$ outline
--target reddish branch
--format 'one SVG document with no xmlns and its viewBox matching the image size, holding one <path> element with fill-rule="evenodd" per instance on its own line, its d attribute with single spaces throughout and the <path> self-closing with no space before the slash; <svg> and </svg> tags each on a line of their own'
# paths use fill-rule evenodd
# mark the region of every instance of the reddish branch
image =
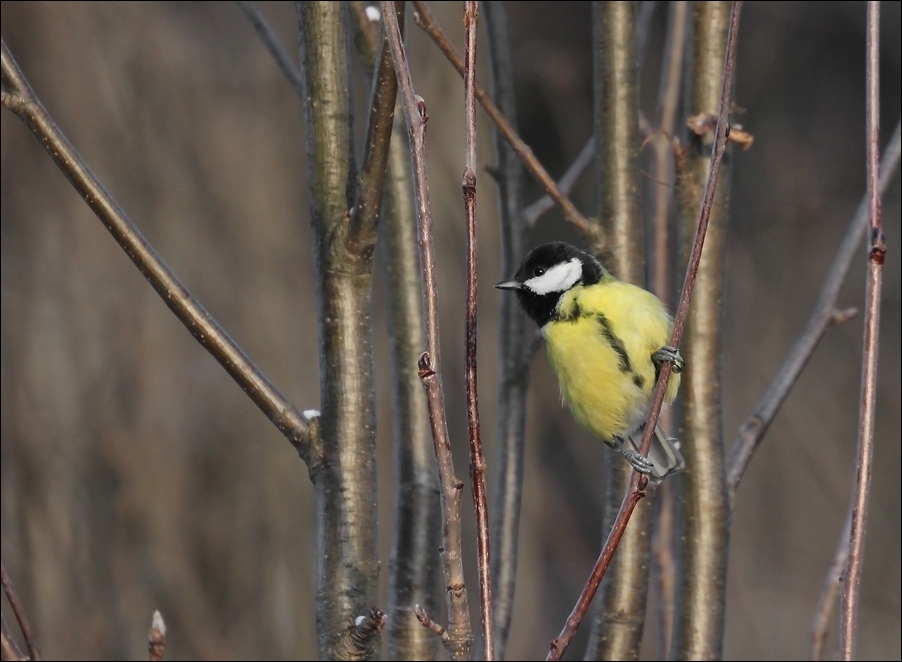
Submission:
<svg viewBox="0 0 902 662">
<path fill-rule="evenodd" d="M 671 347 L 678 347 L 683 333 L 692 293 L 697 274 L 706 231 L 712 208 L 719 171 L 729 133 L 728 118 L 739 21 L 742 2 L 737 0 L 733 3 L 723 76 L 723 84 L 712 155 L 695 238 L 681 295 L 670 343 Z M 561 633 L 551 644 L 547 660 L 560 660 L 586 613 L 635 506 L 643 495 L 647 482 L 647 477 L 634 471 L 625 497 L 611 531 L 591 576 Z M 641 454 L 648 454 L 673 365 L 668 362 L 662 366 L 641 447 Z"/>
</svg>

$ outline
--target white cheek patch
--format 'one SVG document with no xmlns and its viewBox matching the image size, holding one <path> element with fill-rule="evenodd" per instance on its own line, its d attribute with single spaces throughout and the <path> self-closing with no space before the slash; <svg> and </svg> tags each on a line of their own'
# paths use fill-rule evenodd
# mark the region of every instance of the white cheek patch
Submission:
<svg viewBox="0 0 902 662">
<path fill-rule="evenodd" d="M 543 295 L 555 292 L 563 292 L 569 289 L 579 281 L 582 275 L 582 264 L 579 258 L 574 258 L 569 261 L 555 265 L 544 274 L 525 281 L 523 285 L 536 294 Z"/>
</svg>

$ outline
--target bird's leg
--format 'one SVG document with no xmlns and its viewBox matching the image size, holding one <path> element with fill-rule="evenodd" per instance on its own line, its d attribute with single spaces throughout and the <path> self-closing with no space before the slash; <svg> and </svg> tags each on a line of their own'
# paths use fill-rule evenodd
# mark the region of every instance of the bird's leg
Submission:
<svg viewBox="0 0 902 662">
<path fill-rule="evenodd" d="M 656 372 L 659 373 L 663 364 L 669 362 L 673 364 L 672 372 L 678 374 L 685 368 L 685 362 L 676 348 L 666 345 L 655 351 L 652 355 L 652 360 L 656 368 Z"/>
<path fill-rule="evenodd" d="M 648 474 L 652 472 L 654 465 L 649 459 L 637 451 L 626 447 L 621 437 L 617 436 L 612 439 L 611 446 L 620 452 L 630 465 L 637 471 L 644 474 Z"/>
</svg>

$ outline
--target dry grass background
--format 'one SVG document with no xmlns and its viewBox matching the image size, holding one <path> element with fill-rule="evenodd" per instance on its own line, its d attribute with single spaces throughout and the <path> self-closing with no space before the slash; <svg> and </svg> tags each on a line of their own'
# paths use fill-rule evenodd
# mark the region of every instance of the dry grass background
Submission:
<svg viewBox="0 0 902 662">
<path fill-rule="evenodd" d="M 15 116 L 2 111 L 2 553 L 48 658 L 143 658 L 152 609 L 159 608 L 168 622 L 170 658 L 308 658 L 313 656 L 314 510 L 307 470 L 289 444 L 177 322 Z M 317 346 L 300 105 L 237 8 L 232 3 L 2 3 L 2 36 L 59 125 L 170 266 L 277 385 L 301 408 L 318 407 Z M 732 213 L 726 283 L 723 380 L 727 442 L 756 402 L 804 323 L 846 225 L 864 191 L 864 3 L 748 3 L 743 16 L 735 96 L 757 141 L 748 153 L 734 152 Z M 729 659 L 797 659 L 806 656 L 810 618 L 848 506 L 856 439 L 862 324 L 860 318 L 829 332 L 768 434 L 740 488 L 732 529 L 725 656 Z M 541 354 L 532 371 L 518 589 L 509 659 L 538 657 L 559 630 L 597 553 L 601 537 L 599 467 L 605 455 L 558 405 L 557 387 Z M 897 173 L 883 206 L 889 250 L 885 269 L 874 482 L 864 572 L 859 652 L 862 659 L 900 659 L 900 187 Z M 509 3 L 522 134 L 552 173 L 561 174 L 592 130 L 589 3 L 513 3 Z M 463 364 L 464 230 L 459 184 L 463 161 L 462 88 L 451 68 L 416 29 L 409 30 L 414 83 L 429 105 L 430 176 L 438 237 L 445 379 L 459 475 L 466 476 Z M 480 172 L 480 392 L 488 460 L 491 466 L 496 371 L 498 248 L 493 182 Z M 379 431 L 379 521 L 385 583 L 392 493 L 387 347 L 381 274 L 374 285 Z M 882 135 L 888 139 L 900 113 L 900 2 L 883 3 Z M 643 104 L 651 115 L 664 28 L 658 16 L 644 73 Z M 263 5 L 291 52 L 297 53 L 296 23 L 290 2 Z M 862 305 L 864 252 L 842 296 L 842 306 Z M 575 237 L 553 213 L 535 231 L 535 241 Z M 446 30 L 460 43 L 459 4 L 435 3 Z M 489 126 L 480 115 L 480 164 L 493 163 Z M 590 214 L 595 199 L 587 176 L 574 195 L 579 208 Z M 467 516 L 468 549 L 474 550 L 472 516 Z"/>
</svg>

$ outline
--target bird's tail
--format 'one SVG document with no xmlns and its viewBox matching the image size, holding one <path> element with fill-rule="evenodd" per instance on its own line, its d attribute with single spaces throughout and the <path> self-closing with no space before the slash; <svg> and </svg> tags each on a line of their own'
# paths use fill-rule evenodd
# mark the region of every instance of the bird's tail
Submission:
<svg viewBox="0 0 902 662">
<path fill-rule="evenodd" d="M 650 485 L 659 485 L 667 475 L 681 471 L 685 466 L 685 461 L 679 450 L 679 443 L 676 439 L 668 437 L 660 425 L 656 425 L 656 433 L 652 438 L 651 446 L 647 458 L 654 465 L 651 472 L 647 474 Z M 629 435 L 626 441 L 627 446 L 638 452 L 642 441 L 644 425 Z"/>
</svg>

